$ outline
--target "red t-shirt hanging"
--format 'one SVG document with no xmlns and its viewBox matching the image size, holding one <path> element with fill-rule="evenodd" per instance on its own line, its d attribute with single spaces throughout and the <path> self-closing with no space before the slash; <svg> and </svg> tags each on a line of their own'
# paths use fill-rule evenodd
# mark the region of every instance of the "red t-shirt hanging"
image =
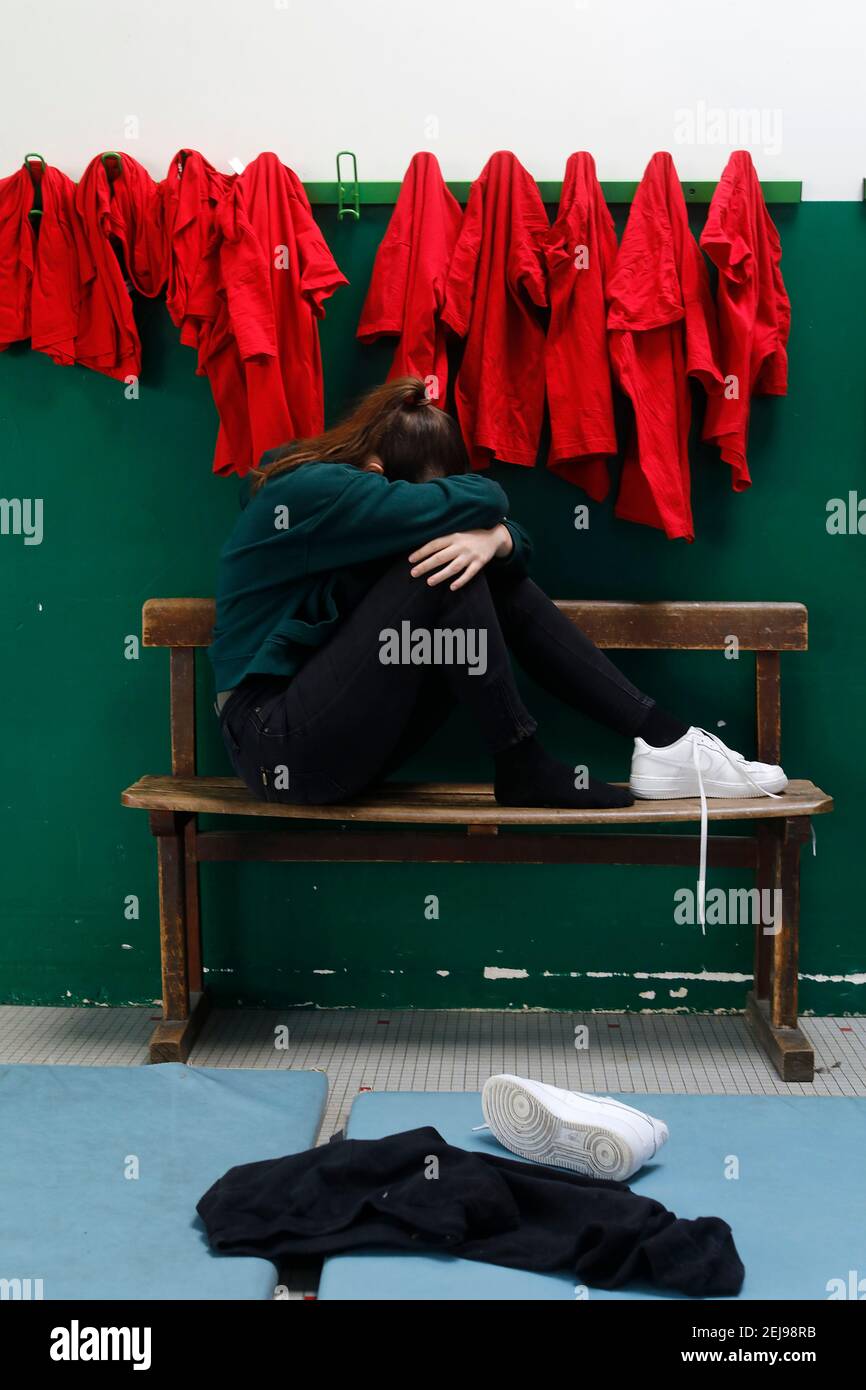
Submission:
<svg viewBox="0 0 866 1390">
<path fill-rule="evenodd" d="M 316 223 L 302 183 L 272 152 L 259 155 L 236 180 L 236 198 L 221 202 L 221 225 L 228 246 L 224 250 L 224 282 L 231 324 L 243 362 L 252 452 L 245 458 L 234 455 L 221 429 L 214 469 L 244 473 L 257 462 L 263 452 L 286 441 L 320 433 L 324 426 L 323 378 L 318 326 L 326 299 L 347 280 L 340 271 Z M 246 255 L 246 234 L 238 229 L 247 218 L 263 256 L 269 304 L 263 304 L 260 280 Z M 272 321 L 277 354 L 271 356 L 266 349 Z M 239 262 L 232 268 L 225 258 L 235 252 Z"/>
<path fill-rule="evenodd" d="M 74 361 L 80 287 L 75 232 L 74 183 L 58 169 L 33 163 L 0 182 L 0 351 L 16 342 L 30 338 L 32 349 L 46 353 L 58 364 L 71 365 Z M 31 219 L 37 185 L 41 196 L 41 216 Z"/>
<path fill-rule="evenodd" d="M 688 224 L 685 202 L 670 154 L 657 152 L 650 161 L 635 195 L 609 286 L 611 302 L 608 318 L 611 356 L 616 379 L 633 404 L 635 429 L 624 462 L 615 514 L 625 519 L 661 528 L 669 538 L 694 539 L 688 450 L 691 404 L 688 377 L 697 378 L 710 393 L 721 389 L 722 378 L 718 365 L 716 321 L 706 266 Z"/>
<path fill-rule="evenodd" d="M 168 276 L 166 288 L 166 305 L 172 321 L 180 330 L 181 341 L 188 346 L 199 347 L 203 325 L 212 322 L 216 314 L 220 283 L 219 257 L 218 252 L 220 238 L 216 230 L 215 209 L 218 201 L 226 193 L 236 175 L 219 172 L 197 151 L 182 148 L 172 159 L 166 176 L 159 186 L 169 250 Z"/>
<path fill-rule="evenodd" d="M 543 244 L 550 226 L 536 183 L 512 153 L 494 153 L 471 189 L 447 280 L 442 320 L 466 341 L 456 381 L 455 398 L 459 421 L 474 470 L 485 468 L 495 459 L 531 467 L 536 461 L 544 404 L 544 328 L 537 310 L 547 305 Z"/>
<path fill-rule="evenodd" d="M 170 248 L 170 264 L 166 300 L 171 319 L 179 327 L 181 341 L 197 350 L 197 374 L 208 378 L 221 424 L 213 470 L 229 472 L 240 459 L 242 472 L 249 468 L 253 455 L 243 355 L 276 356 L 276 338 L 268 272 L 264 254 L 246 216 L 235 175 L 219 172 L 195 150 L 181 150 L 174 158 L 160 187 Z M 230 311 L 237 303 L 238 340 Z"/>
<path fill-rule="evenodd" d="M 445 331 L 440 319 L 448 270 L 462 220 L 462 210 L 444 182 L 436 156 L 418 152 L 410 162 L 389 224 L 378 250 L 356 337 L 368 343 L 383 335 L 397 334 L 399 338 L 388 377 L 417 376 L 427 383 L 428 397 L 444 405 L 447 388 L 447 362 Z"/>
<path fill-rule="evenodd" d="M 717 299 L 721 365 L 725 381 L 725 393 L 709 399 L 702 437 L 719 445 L 722 459 L 732 467 L 731 481 L 734 491 L 744 490 L 752 484 L 745 452 L 752 394 L 785 395 L 787 391 L 787 345 L 791 316 L 790 305 L 781 274 L 781 245 L 778 232 L 770 217 L 752 160 L 747 151 L 737 151 L 731 156 L 712 199 L 700 243 L 719 270 Z"/>
<path fill-rule="evenodd" d="M 125 275 L 133 288 L 146 297 L 156 297 L 165 285 L 168 272 L 168 247 L 159 188 L 144 168 L 126 153 L 119 157 L 106 157 L 113 170 L 110 176 L 103 156 L 96 156 L 87 167 L 76 190 L 77 232 L 82 291 L 75 360 L 116 380 L 141 374 L 140 343 Z"/>
<path fill-rule="evenodd" d="M 545 368 L 552 443 L 547 467 L 560 476 L 582 487 L 596 501 L 604 500 L 610 487 L 606 459 L 617 452 L 607 331 L 607 286 L 618 251 L 613 221 L 603 197 L 592 155 L 584 152 L 573 154 L 567 162 L 558 215 L 544 243 L 551 313 L 545 348 Z"/>
</svg>

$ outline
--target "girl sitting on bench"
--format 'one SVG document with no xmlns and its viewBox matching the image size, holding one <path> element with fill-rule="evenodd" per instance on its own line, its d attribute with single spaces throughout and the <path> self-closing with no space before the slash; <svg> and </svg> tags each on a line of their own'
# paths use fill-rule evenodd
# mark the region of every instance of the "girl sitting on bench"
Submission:
<svg viewBox="0 0 866 1390">
<path fill-rule="evenodd" d="M 266 453 L 253 477 L 253 493 L 221 553 L 212 657 L 221 729 L 234 769 L 254 794 L 266 800 L 306 805 L 345 802 L 398 769 L 460 703 L 469 709 L 493 759 L 495 797 L 503 805 L 564 808 L 621 807 L 641 798 L 732 797 L 781 792 L 788 781 L 779 766 L 747 761 L 713 734 L 682 722 L 633 685 L 527 575 L 530 540 L 508 513 L 506 493 L 488 477 L 471 472 L 457 423 L 427 399 L 422 381 L 406 377 L 373 389 L 344 421 L 315 439 L 297 441 Z M 635 741 L 629 790 L 584 776 L 547 752 L 513 679 L 512 657 L 537 683 L 565 703 Z"/>
</svg>

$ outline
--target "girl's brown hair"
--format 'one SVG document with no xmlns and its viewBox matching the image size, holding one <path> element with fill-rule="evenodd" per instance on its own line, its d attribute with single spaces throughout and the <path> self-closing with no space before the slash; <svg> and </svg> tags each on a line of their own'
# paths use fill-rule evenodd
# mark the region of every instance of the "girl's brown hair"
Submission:
<svg viewBox="0 0 866 1390">
<path fill-rule="evenodd" d="M 424 382 L 417 378 L 405 377 L 390 381 L 369 391 L 345 419 L 319 436 L 293 441 L 277 459 L 251 473 L 254 492 L 270 479 L 304 463 L 319 461 L 345 463 L 361 468 L 374 456 L 381 460 L 387 479 L 419 482 L 468 470 L 468 459 L 457 422 L 427 398 Z"/>
</svg>

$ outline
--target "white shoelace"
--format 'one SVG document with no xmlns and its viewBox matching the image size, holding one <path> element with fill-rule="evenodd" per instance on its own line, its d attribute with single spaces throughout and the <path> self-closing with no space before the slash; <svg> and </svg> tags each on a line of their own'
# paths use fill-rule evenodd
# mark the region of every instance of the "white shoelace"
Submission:
<svg viewBox="0 0 866 1390">
<path fill-rule="evenodd" d="M 708 808 L 698 750 L 702 743 L 701 739 L 692 739 L 692 758 L 698 781 L 701 809 L 700 832 L 700 857 L 698 883 L 698 917 L 702 933 L 706 936 L 705 919 L 706 869 L 708 828 Z M 767 791 L 758 784 L 745 769 L 746 760 L 743 755 L 735 752 L 727 747 L 719 737 L 697 726 L 696 732 L 713 747 L 724 756 L 727 761 L 754 789 L 759 795 L 772 797 L 778 799 L 780 794 Z"/>
</svg>

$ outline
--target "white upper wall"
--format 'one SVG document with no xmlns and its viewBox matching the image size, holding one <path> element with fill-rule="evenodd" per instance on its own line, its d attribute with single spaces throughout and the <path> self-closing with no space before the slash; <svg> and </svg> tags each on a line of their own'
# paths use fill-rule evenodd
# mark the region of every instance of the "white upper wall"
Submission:
<svg viewBox="0 0 866 1390">
<path fill-rule="evenodd" d="M 421 0 L 209 0 L 10 0 L 0 27 L 0 176 L 11 173 L 27 151 L 37 151 L 76 179 L 91 156 L 106 148 L 126 149 L 159 177 L 179 146 L 198 148 L 221 169 L 270 147 L 305 180 L 332 180 L 337 149 L 355 150 L 362 180 L 400 179 L 411 154 L 424 147 L 437 153 L 446 178 L 472 179 L 495 149 L 512 149 L 538 179 L 560 179 L 568 153 L 584 147 L 594 153 L 602 179 L 637 179 L 655 149 L 670 149 L 683 179 L 715 179 L 732 148 L 749 147 L 763 179 L 802 179 L 804 199 L 860 199 L 866 167 L 866 5 L 851 0 L 717 0 L 711 6 L 688 0 Z"/>
</svg>

